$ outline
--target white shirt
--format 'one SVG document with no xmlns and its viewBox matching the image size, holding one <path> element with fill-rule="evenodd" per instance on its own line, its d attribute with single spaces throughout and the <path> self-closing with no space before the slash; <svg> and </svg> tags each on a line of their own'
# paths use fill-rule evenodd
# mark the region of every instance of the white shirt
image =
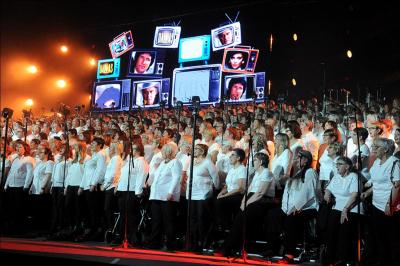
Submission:
<svg viewBox="0 0 400 266">
<path fill-rule="evenodd" d="M 138 157 L 133 159 L 133 162 L 130 162 L 130 154 L 123 162 L 122 166 L 121 173 L 117 188 L 118 191 L 134 191 L 136 196 L 142 194 L 144 185 L 145 185 L 146 178 L 149 173 L 149 166 L 144 158 L 145 157 Z M 129 181 L 129 190 L 128 187 L 128 183 Z M 129 176 L 129 180 L 128 180 L 128 176 Z M 130 176 L 129 175 L 130 171 Z"/>
<path fill-rule="evenodd" d="M 17 156 L 12 162 L 10 170 L 5 184 L 5 188 L 12 187 L 24 187 L 26 190 L 30 186 L 33 178 L 34 162 L 33 158 L 29 156 L 20 156 L 22 157 Z"/>
<path fill-rule="evenodd" d="M 225 182 L 227 187 L 227 191 L 230 192 L 239 188 L 239 179 L 246 179 L 247 174 L 247 170 L 245 166 L 241 164 L 236 167 L 231 167 L 227 175 Z"/>
<path fill-rule="evenodd" d="M 193 166 L 193 170 L 192 193 L 192 200 L 204 200 L 210 197 L 213 190 L 213 187 L 218 188 L 219 184 L 219 181 L 215 165 L 206 157 L 200 164 Z M 188 173 L 188 178 L 186 192 L 186 197 L 188 200 L 189 192 L 190 176 L 191 174 L 189 166 Z"/>
<path fill-rule="evenodd" d="M 356 173 L 349 173 L 347 176 L 343 177 L 339 174 L 335 174 L 331 181 L 327 187 L 327 189 L 332 193 L 335 198 L 335 204 L 332 208 L 339 211 L 343 211 L 343 210 L 351 196 L 352 193 L 358 192 L 358 177 Z M 351 212 L 357 213 L 357 205 L 352 208 Z M 361 213 L 363 213 L 362 204 L 361 206 Z"/>
<path fill-rule="evenodd" d="M 262 182 L 271 182 L 270 186 L 269 184 L 269 189 L 267 190 L 265 195 L 270 197 L 274 197 L 275 195 L 275 183 L 272 172 L 267 168 L 264 168 L 262 172 L 260 173 L 256 170 L 254 176 L 249 188 L 249 192 L 253 192 L 253 193 L 257 192 L 262 185 Z"/>
<path fill-rule="evenodd" d="M 373 205 L 380 210 L 383 211 L 385 210 L 386 204 L 389 200 L 390 195 L 393 185 L 391 181 L 391 172 L 394 162 L 399 159 L 391 155 L 381 166 L 381 159 L 376 159 L 373 165 L 370 170 L 371 178 L 369 182 L 373 183 L 372 189 L 373 187 L 372 201 Z M 399 162 L 397 162 L 393 172 L 393 182 L 400 180 L 400 167 Z"/>
<path fill-rule="evenodd" d="M 292 162 L 292 154 L 289 149 L 286 149 L 279 155 L 276 154 L 273 161 L 272 162 L 272 172 L 274 176 L 276 184 L 278 184 L 282 174 L 288 174 L 290 170 Z"/>
<path fill-rule="evenodd" d="M 156 171 L 154 175 L 154 179 L 151 186 L 150 200 L 156 200 L 167 201 L 168 194 L 172 194 L 173 198 L 172 201 L 179 201 L 180 195 L 180 184 L 182 173 L 182 164 L 179 159 L 174 159 L 166 163 L 164 159 L 160 164 Z"/>
<path fill-rule="evenodd" d="M 102 184 L 104 180 L 104 178 L 106 167 L 106 158 L 105 151 L 103 150 L 99 150 L 101 151 L 97 152 L 93 155 L 91 160 L 93 160 L 96 164 L 94 171 L 90 180 L 90 185 L 95 186 L 98 184 Z"/>
<path fill-rule="evenodd" d="M 80 157 L 77 162 L 74 163 L 73 164 L 71 160 L 68 166 L 68 174 L 65 181 L 65 187 L 70 186 L 79 186 L 81 185 L 84 174 L 84 163 L 91 158 L 87 155 L 84 160 L 83 164 L 79 163 Z"/>
<path fill-rule="evenodd" d="M 107 165 L 104 179 L 104 183 L 103 185 L 105 190 L 113 189 L 118 183 L 121 173 L 122 162 L 123 162 L 121 157 L 119 156 L 121 155 L 114 155 L 110 160 Z"/>
<path fill-rule="evenodd" d="M 42 189 L 45 189 L 50 183 L 48 182 L 52 179 L 50 175 L 50 179 L 47 178 L 47 174 L 52 174 L 54 163 L 53 161 L 49 160 L 44 162 L 43 161 L 39 162 L 35 167 L 33 175 L 33 180 L 31 188 L 32 192 L 32 194 L 39 195 Z"/>
<path fill-rule="evenodd" d="M 90 189 L 91 181 L 92 176 L 96 168 L 96 162 L 95 158 L 88 156 L 87 157 L 84 162 L 83 169 L 84 167 L 83 177 L 80 186 L 83 190 L 87 190 Z"/>
<path fill-rule="evenodd" d="M 286 183 L 282 200 L 282 206 L 281 208 L 287 215 L 294 206 L 298 210 L 314 209 L 318 209 L 318 203 L 316 193 L 317 172 L 311 168 L 306 171 L 304 181 L 303 183 L 300 177 L 292 181 L 290 187 L 289 186 L 290 178 Z"/>
<path fill-rule="evenodd" d="M 337 157 L 334 159 L 332 159 L 329 155 L 328 157 L 328 152 L 326 148 L 319 160 L 320 165 L 319 180 L 323 180 L 328 181 L 331 179 L 331 175 L 333 172 L 333 175 L 337 174 L 337 171 L 336 162 L 339 157 Z"/>
<path fill-rule="evenodd" d="M 63 157 L 61 156 L 58 161 L 55 161 L 52 174 L 51 183 L 52 183 L 51 187 L 59 187 L 63 188 L 65 184 L 64 183 L 65 179 L 64 179 L 68 174 L 68 164 L 71 159 L 68 159 L 67 162 L 67 166 L 64 172 L 65 165 L 65 161 Z"/>
<path fill-rule="evenodd" d="M 226 173 L 228 173 L 230 169 L 233 166 L 230 164 L 230 160 L 229 158 L 232 152 L 231 150 L 230 152 L 226 153 L 220 152 L 218 153 L 217 158 L 216 166 L 219 172 L 220 171 Z"/>
<path fill-rule="evenodd" d="M 153 156 L 150 162 L 149 167 L 149 183 L 151 183 L 154 178 L 154 174 L 159 165 L 163 159 L 162 160 L 162 156 L 161 151 L 160 151 L 153 155 Z"/>
</svg>

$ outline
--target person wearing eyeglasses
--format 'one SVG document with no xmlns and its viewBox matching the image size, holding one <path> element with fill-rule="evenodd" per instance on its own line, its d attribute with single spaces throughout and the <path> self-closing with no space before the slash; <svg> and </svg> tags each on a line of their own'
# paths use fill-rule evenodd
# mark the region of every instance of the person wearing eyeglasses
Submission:
<svg viewBox="0 0 400 266">
<path fill-rule="evenodd" d="M 259 152 L 254 155 L 253 161 L 254 165 L 254 176 L 248 190 L 246 206 L 246 233 L 253 228 L 260 228 L 263 222 L 265 214 L 276 205 L 273 201 L 275 194 L 275 185 L 273 176 L 271 172 L 268 168 L 269 160 L 268 155 L 262 152 Z M 226 256 L 230 256 L 240 249 L 243 238 L 242 232 L 244 223 L 245 198 L 242 197 L 239 211 L 236 216 L 230 233 L 224 244 L 223 253 Z"/>
<path fill-rule="evenodd" d="M 219 188 L 219 180 L 216 167 L 211 161 L 207 155 L 208 151 L 208 146 L 204 144 L 195 144 L 194 155 L 193 171 L 191 203 L 191 209 L 192 213 L 190 222 L 191 238 L 190 249 L 196 251 L 201 251 L 206 244 L 206 238 L 210 228 L 210 222 L 212 215 L 212 199 L 214 190 Z M 189 199 L 189 188 L 190 182 L 187 182 L 186 193 L 186 198 Z M 189 178 L 191 175 L 191 167 L 189 164 L 187 175 Z"/>
<path fill-rule="evenodd" d="M 216 214 L 216 222 L 218 231 L 222 231 L 230 226 L 231 217 L 239 211 L 240 203 L 245 189 L 245 185 L 247 173 L 246 168 L 243 164 L 246 157 L 244 150 L 239 148 L 235 148 L 230 155 L 229 159 L 231 166 L 228 172 L 225 180 L 225 184 L 220 192 L 217 197 L 215 202 Z"/>
<path fill-rule="evenodd" d="M 327 238 L 326 242 L 327 248 L 327 264 L 342 262 L 340 263 L 355 263 L 357 256 L 357 204 L 356 200 L 359 189 L 358 175 L 352 171 L 353 163 L 348 157 L 341 156 L 336 161 L 337 173 L 333 177 L 325 191 L 324 200 L 329 203 L 334 200 L 334 204 L 328 218 L 327 233 Z M 360 214 L 363 214 L 362 206 L 360 206 L 361 210 Z"/>
<path fill-rule="evenodd" d="M 394 141 L 386 138 L 378 138 L 373 141 L 372 152 L 377 158 L 370 170 L 371 178 L 367 184 L 373 185 L 366 191 L 361 194 L 362 200 L 372 194 L 372 222 L 375 234 L 378 252 L 377 253 L 378 261 L 383 265 L 394 265 L 399 262 L 399 241 L 398 232 L 400 208 L 400 199 L 399 195 L 400 185 L 400 163 L 398 158 L 392 155 L 395 149 Z"/>
</svg>

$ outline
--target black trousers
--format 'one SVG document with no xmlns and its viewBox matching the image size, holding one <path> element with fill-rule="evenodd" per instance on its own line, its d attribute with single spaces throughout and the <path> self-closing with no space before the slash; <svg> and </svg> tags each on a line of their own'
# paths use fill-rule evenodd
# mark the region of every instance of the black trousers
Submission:
<svg viewBox="0 0 400 266">
<path fill-rule="evenodd" d="M 332 210 L 329 216 L 328 224 L 327 239 L 327 263 L 333 263 L 337 261 L 349 262 L 353 262 L 357 260 L 357 214 L 353 213 L 348 213 L 348 221 L 345 221 L 342 225 L 340 222 L 341 215 L 341 211 L 336 210 Z"/>
<path fill-rule="evenodd" d="M 197 250 L 201 250 L 207 245 L 209 241 L 209 237 L 211 230 L 212 205 L 212 204 L 212 198 L 208 199 L 202 200 L 191 200 L 191 207 L 190 230 L 190 249 L 195 251 Z"/>
<path fill-rule="evenodd" d="M 99 227 L 101 223 L 100 224 L 99 206 L 102 206 L 99 196 L 98 192 L 96 191 L 91 192 L 90 190 L 84 190 L 83 193 L 84 200 L 86 204 L 87 212 L 87 229 L 89 229 L 93 232 Z"/>
<path fill-rule="evenodd" d="M 246 212 L 242 211 L 239 205 L 239 211 L 236 216 L 229 235 L 224 244 L 224 251 L 227 255 L 232 254 L 239 250 L 242 246 L 243 242 L 243 238 L 244 222 L 246 225 L 246 238 L 247 238 L 251 230 L 257 228 L 261 229 L 263 226 L 266 214 L 275 204 L 270 198 L 262 198 L 257 201 L 252 203 L 246 207 Z M 249 197 L 254 193 L 250 193 L 248 197 Z"/>
<path fill-rule="evenodd" d="M 243 196 L 242 194 L 236 194 L 234 195 L 217 199 L 216 198 L 214 202 L 216 215 L 215 213 L 216 221 L 216 225 L 218 226 L 222 226 L 222 229 L 228 229 L 231 225 L 234 218 L 237 214 L 240 209 L 240 206 Z"/>
<path fill-rule="evenodd" d="M 140 219 L 140 198 L 137 197 L 134 192 L 130 191 L 129 192 L 125 191 L 117 191 L 118 202 L 118 206 L 120 213 L 120 221 L 118 226 L 118 230 L 119 234 L 122 238 L 125 236 L 125 230 L 126 230 L 128 241 L 132 244 L 137 245 L 139 241 L 138 232 L 138 227 Z"/>
<path fill-rule="evenodd" d="M 21 232 L 21 230 L 24 230 L 26 222 L 26 200 L 27 194 L 23 191 L 23 187 L 7 187 L 7 205 L 6 209 L 8 213 L 8 219 L 9 231 L 12 233 Z"/>
<path fill-rule="evenodd" d="M 52 207 L 51 196 L 47 193 L 39 195 L 35 194 L 29 195 L 29 201 L 31 201 L 31 205 L 30 214 L 32 217 L 32 231 L 38 231 L 42 233 L 47 232 L 50 228 L 51 215 L 52 211 L 51 209 Z"/>
<path fill-rule="evenodd" d="M 375 232 L 376 241 L 377 247 L 378 261 L 383 265 L 400 265 L 399 256 L 400 250 L 399 239 L 400 235 L 399 230 L 400 223 L 399 225 L 399 213 L 396 213 L 392 216 L 388 216 L 383 212 L 374 206 L 372 212 L 372 218 L 373 228 Z"/>
<path fill-rule="evenodd" d="M 67 226 L 74 227 L 79 227 L 82 221 L 82 200 L 80 196 L 78 196 L 78 194 L 79 186 L 68 186 L 65 198 L 65 214 L 66 222 Z"/>
<path fill-rule="evenodd" d="M 114 213 L 116 209 L 116 198 L 114 195 L 114 190 L 113 188 L 105 191 L 104 201 L 104 205 L 105 225 L 105 229 L 108 230 L 112 229 L 114 225 Z"/>
<path fill-rule="evenodd" d="M 51 192 L 52 204 L 52 218 L 50 232 L 54 233 L 59 230 L 62 229 L 65 224 L 64 218 L 64 200 L 65 202 L 64 193 L 64 188 L 62 187 L 53 187 Z"/>
<path fill-rule="evenodd" d="M 168 249 L 174 249 L 176 245 L 175 240 L 176 237 L 175 232 L 176 219 L 178 206 L 178 202 L 170 201 L 151 200 L 151 208 L 152 226 L 152 230 L 150 240 L 152 246 L 162 246 L 162 233 L 164 232 L 166 236 L 166 245 Z"/>
</svg>

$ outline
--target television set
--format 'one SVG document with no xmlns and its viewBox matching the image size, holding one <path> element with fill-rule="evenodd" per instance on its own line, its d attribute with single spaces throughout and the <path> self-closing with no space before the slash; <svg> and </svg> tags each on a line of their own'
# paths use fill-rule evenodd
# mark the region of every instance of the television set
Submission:
<svg viewBox="0 0 400 266">
<path fill-rule="evenodd" d="M 226 103 L 233 103 L 251 102 L 254 98 L 257 102 L 261 102 L 265 96 L 265 72 L 261 72 L 257 73 L 249 74 L 228 75 L 224 77 L 223 95 Z"/>
<path fill-rule="evenodd" d="M 159 107 L 161 102 L 168 104 L 169 100 L 170 90 L 170 80 L 171 79 L 167 78 L 162 79 L 145 80 L 137 81 L 133 81 L 133 90 L 135 91 L 134 96 L 135 94 L 132 108 L 142 107 L 147 108 L 155 108 Z"/>
<path fill-rule="evenodd" d="M 114 78 L 115 78 L 119 77 L 120 73 L 120 58 L 115 58 L 113 59 L 107 59 L 99 60 L 98 62 L 97 75 L 97 79 Z"/>
<path fill-rule="evenodd" d="M 177 68 L 173 70 L 173 84 L 171 92 L 171 105 L 175 106 L 177 101 L 181 101 L 185 105 L 190 105 L 191 103 L 192 96 L 200 96 L 200 105 L 218 103 L 221 97 L 221 64 L 213 64 L 211 65 L 206 65 Z"/>
<path fill-rule="evenodd" d="M 112 57 L 115 58 L 120 56 L 128 51 L 134 47 L 134 44 L 131 31 L 127 31 L 129 32 L 124 32 L 116 37 L 115 37 L 113 41 L 109 43 L 109 47 L 111 52 Z"/>
<path fill-rule="evenodd" d="M 223 60 L 222 65 L 223 67 L 222 72 L 239 73 L 254 73 L 258 57 L 259 50 L 255 49 L 237 48 L 226 48 L 224 52 Z"/>
<path fill-rule="evenodd" d="M 155 49 L 136 49 L 131 52 L 129 61 L 128 76 L 131 77 L 141 77 L 154 78 L 161 77 L 163 73 L 164 69 L 164 64 L 165 52 Z"/>
<path fill-rule="evenodd" d="M 154 36 L 153 47 L 160 48 L 177 48 L 179 44 L 179 42 L 181 31 L 181 27 L 179 26 L 159 26 L 157 27 L 156 27 Z"/>
<path fill-rule="evenodd" d="M 99 111 L 102 110 L 106 111 L 109 110 L 117 110 L 121 109 L 124 105 L 124 98 L 126 94 L 130 92 L 131 83 L 131 79 L 126 79 L 122 80 L 108 81 L 103 81 L 95 82 L 93 88 L 93 95 L 92 97 L 94 109 Z"/>
<path fill-rule="evenodd" d="M 210 35 L 203 35 L 201 36 L 192 37 L 186 38 L 181 38 L 179 42 L 178 63 L 181 63 L 194 61 L 209 60 L 210 56 Z"/>
<path fill-rule="evenodd" d="M 212 45 L 213 51 L 219 50 L 241 44 L 241 27 L 240 22 L 236 22 L 231 24 L 222 26 L 218 28 L 211 30 Z"/>
</svg>

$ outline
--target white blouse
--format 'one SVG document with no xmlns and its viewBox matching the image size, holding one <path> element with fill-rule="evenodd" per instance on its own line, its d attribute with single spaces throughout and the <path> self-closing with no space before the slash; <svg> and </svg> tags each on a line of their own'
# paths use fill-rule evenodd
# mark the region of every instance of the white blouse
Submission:
<svg viewBox="0 0 400 266">
<path fill-rule="evenodd" d="M 121 155 L 114 155 L 110 160 L 107 165 L 104 179 L 104 183 L 103 185 L 105 190 L 109 190 L 114 188 L 118 184 L 121 173 L 122 162 L 123 162 L 121 157 L 119 156 Z"/>
<path fill-rule="evenodd" d="M 247 174 L 247 170 L 245 166 L 244 165 L 240 165 L 236 167 L 231 167 L 227 175 L 225 182 L 227 187 L 227 191 L 230 192 L 239 188 L 239 180 L 242 179 L 246 179 Z"/>
<path fill-rule="evenodd" d="M 334 176 L 331 181 L 327 187 L 327 189 L 332 193 L 335 198 L 335 204 L 332 208 L 339 211 L 343 211 L 343 210 L 351 196 L 352 193 L 358 192 L 358 177 L 356 173 L 350 173 L 344 177 L 337 173 Z M 351 212 L 357 213 L 357 205 L 352 208 Z M 363 213 L 362 204 L 361 206 L 361 213 Z"/>
<path fill-rule="evenodd" d="M 82 180 L 80 186 L 83 190 L 87 190 L 90 189 L 92 175 L 96 168 L 96 161 L 93 157 L 89 156 L 88 155 L 84 162 L 83 169 L 84 169 L 83 174 Z"/>
<path fill-rule="evenodd" d="M 128 157 L 123 161 L 120 178 L 117 187 L 117 191 L 135 191 L 135 194 L 138 195 L 142 194 L 146 179 L 149 172 L 149 166 L 146 161 L 143 157 L 133 158 L 133 162 L 129 162 L 130 160 L 130 156 L 126 156 Z M 128 181 L 129 171 L 130 171 L 130 176 Z M 129 190 L 128 187 L 128 183 L 129 181 Z"/>
<path fill-rule="evenodd" d="M 281 208 L 287 215 L 294 206 L 298 210 L 314 209 L 318 209 L 318 203 L 316 190 L 317 174 L 314 169 L 311 168 L 306 171 L 305 175 L 304 182 L 299 178 L 292 180 L 289 179 L 286 183 L 282 200 L 282 204 Z M 289 181 L 292 181 L 290 187 L 289 186 Z"/>
<path fill-rule="evenodd" d="M 275 180 L 275 181 L 278 185 L 282 174 L 288 174 L 290 170 L 292 163 L 292 154 L 290 150 L 289 149 L 285 149 L 280 155 L 275 155 L 274 159 L 272 162 L 272 172 L 274 176 Z"/>
<path fill-rule="evenodd" d="M 329 155 L 328 157 L 328 152 L 326 148 L 319 160 L 320 165 L 319 180 L 323 180 L 328 181 L 331 179 L 331 173 L 333 173 L 333 175 L 337 174 L 337 171 L 336 162 L 339 157 L 337 157 L 334 159 L 332 159 Z"/>
<path fill-rule="evenodd" d="M 199 164 L 193 166 L 193 170 L 192 193 L 192 200 L 204 200 L 210 197 L 213 191 L 213 187 L 218 188 L 219 186 L 219 179 L 217 173 L 216 167 L 210 160 L 206 158 Z M 188 178 L 186 192 L 186 197 L 188 200 L 189 194 L 189 186 L 190 182 L 189 181 L 191 173 L 190 170 L 190 165 L 187 174 Z"/>
<path fill-rule="evenodd" d="M 369 182 L 373 183 L 372 189 L 373 187 L 372 201 L 373 205 L 380 210 L 383 211 L 385 210 L 386 204 L 389 200 L 390 195 L 393 185 L 390 178 L 393 165 L 395 161 L 398 161 L 397 157 L 391 156 L 382 164 L 380 159 L 376 159 L 373 165 L 370 170 L 371 178 Z M 400 162 L 397 162 L 393 170 L 393 182 L 400 180 Z"/>
<path fill-rule="evenodd" d="M 249 188 L 249 192 L 253 192 L 254 193 L 258 191 L 262 184 L 262 182 L 271 182 L 267 191 L 265 195 L 269 197 L 274 197 L 275 195 L 275 183 L 272 172 L 267 168 L 264 168 L 262 172 L 260 173 L 256 170 L 254 176 Z"/>
<path fill-rule="evenodd" d="M 68 174 L 68 166 L 70 159 L 67 160 L 67 167 L 65 167 L 66 163 L 65 165 L 65 159 L 60 156 L 58 162 L 57 160 L 54 164 L 51 181 L 52 184 L 51 187 L 59 187 L 64 188 L 65 183 L 64 185 L 65 178 Z"/>
<path fill-rule="evenodd" d="M 46 188 L 50 183 L 49 182 L 50 180 L 45 176 L 48 174 L 52 174 L 54 163 L 53 161 L 49 160 L 44 162 L 42 161 L 36 165 L 35 169 L 34 170 L 34 175 L 32 184 L 31 188 L 32 190 L 32 194 L 39 195 L 42 189 Z"/>
<path fill-rule="evenodd" d="M 180 184 L 182 173 L 182 164 L 179 159 L 174 159 L 165 164 L 165 159 L 161 162 L 154 175 L 154 179 L 151 186 L 150 200 L 156 200 L 167 201 L 168 194 L 173 194 L 173 201 L 179 201 L 180 195 Z"/>
</svg>

